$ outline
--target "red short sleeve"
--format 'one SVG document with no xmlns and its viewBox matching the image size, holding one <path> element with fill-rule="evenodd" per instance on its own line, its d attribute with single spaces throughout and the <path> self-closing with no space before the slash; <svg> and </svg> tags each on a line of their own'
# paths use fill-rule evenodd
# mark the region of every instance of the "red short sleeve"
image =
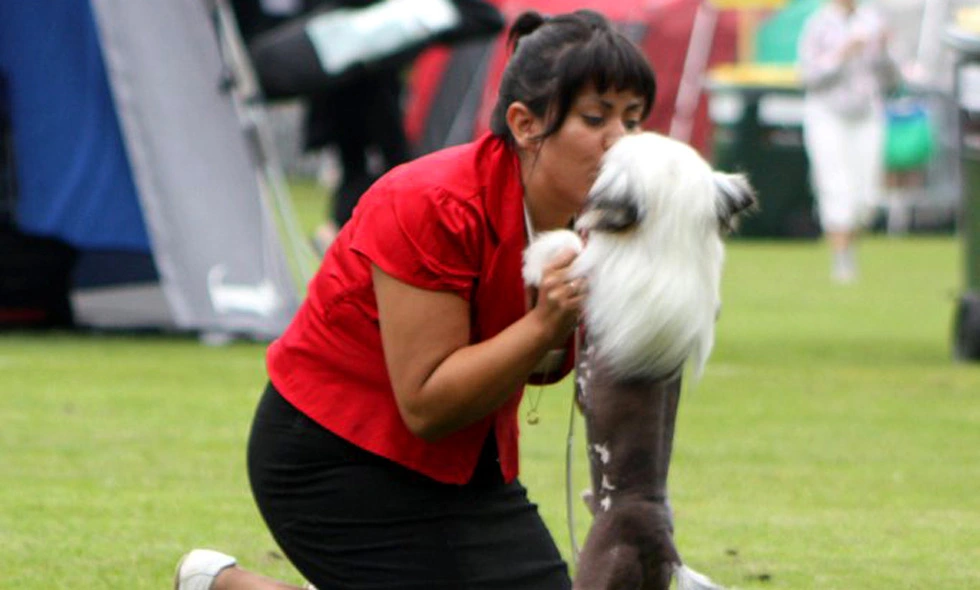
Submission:
<svg viewBox="0 0 980 590">
<path fill-rule="evenodd" d="M 480 207 L 473 201 L 437 187 L 396 188 L 382 183 L 376 185 L 362 197 L 358 207 L 363 207 L 352 237 L 352 249 L 366 257 L 388 274 L 411 285 L 430 290 L 453 291 L 470 300 L 482 259 L 481 249 L 484 226 Z"/>
</svg>

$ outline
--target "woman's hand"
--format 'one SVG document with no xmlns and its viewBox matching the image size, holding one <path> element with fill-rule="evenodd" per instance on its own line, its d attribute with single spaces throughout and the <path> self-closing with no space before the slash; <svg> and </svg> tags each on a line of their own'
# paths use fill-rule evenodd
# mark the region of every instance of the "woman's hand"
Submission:
<svg viewBox="0 0 980 590">
<path fill-rule="evenodd" d="M 550 343 L 552 348 L 561 347 L 574 330 L 580 318 L 586 295 L 586 281 L 584 277 L 572 277 L 571 266 L 577 255 L 573 250 L 565 250 L 548 263 L 543 271 L 534 306 L 529 313 L 542 323 L 551 336 Z"/>
<path fill-rule="evenodd" d="M 839 54 L 841 61 L 847 61 L 859 56 L 864 50 L 867 43 L 866 39 L 861 36 L 856 36 L 849 39 L 842 47 Z"/>
</svg>

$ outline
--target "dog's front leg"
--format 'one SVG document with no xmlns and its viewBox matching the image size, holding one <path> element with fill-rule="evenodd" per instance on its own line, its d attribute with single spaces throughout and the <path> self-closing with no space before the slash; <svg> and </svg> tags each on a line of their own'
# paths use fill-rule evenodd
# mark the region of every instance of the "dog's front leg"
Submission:
<svg viewBox="0 0 980 590">
<path fill-rule="evenodd" d="M 665 506 L 640 499 L 619 498 L 620 502 L 607 510 L 600 507 L 589 533 L 579 561 L 574 587 L 579 590 L 668 590 L 672 575 L 681 560 L 673 544 Z"/>
</svg>

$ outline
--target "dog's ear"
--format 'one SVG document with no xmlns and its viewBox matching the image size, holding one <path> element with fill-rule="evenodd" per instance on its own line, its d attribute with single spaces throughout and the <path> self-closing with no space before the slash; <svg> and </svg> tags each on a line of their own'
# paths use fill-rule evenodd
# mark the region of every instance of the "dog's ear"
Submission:
<svg viewBox="0 0 980 590">
<path fill-rule="evenodd" d="M 719 223 L 723 230 L 732 231 L 736 228 L 737 217 L 742 213 L 755 209 L 758 203 L 754 189 L 744 174 L 735 174 L 716 171 L 713 173 L 716 190 L 716 210 Z"/>
</svg>

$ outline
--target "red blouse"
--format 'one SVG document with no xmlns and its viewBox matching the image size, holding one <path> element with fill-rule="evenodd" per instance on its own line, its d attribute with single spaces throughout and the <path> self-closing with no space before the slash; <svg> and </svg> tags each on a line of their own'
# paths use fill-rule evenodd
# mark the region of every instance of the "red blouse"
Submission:
<svg viewBox="0 0 980 590">
<path fill-rule="evenodd" d="M 519 388 L 497 412 L 436 442 L 428 442 L 410 433 L 399 414 L 384 360 L 371 273 L 372 263 L 397 279 L 420 288 L 455 292 L 471 303 L 471 343 L 489 339 L 526 314 L 520 259 L 526 243 L 519 167 L 516 153 L 501 139 L 488 134 L 474 142 L 437 152 L 391 170 L 366 192 L 309 285 L 307 298 L 285 333 L 270 346 L 266 360 L 272 383 L 295 407 L 326 428 L 358 446 L 442 482 L 463 484 L 471 477 L 484 441 L 493 427 L 504 480 L 510 481 L 518 475 L 518 408 L 524 390 Z M 554 381 L 569 373 L 572 353 Z"/>
</svg>

